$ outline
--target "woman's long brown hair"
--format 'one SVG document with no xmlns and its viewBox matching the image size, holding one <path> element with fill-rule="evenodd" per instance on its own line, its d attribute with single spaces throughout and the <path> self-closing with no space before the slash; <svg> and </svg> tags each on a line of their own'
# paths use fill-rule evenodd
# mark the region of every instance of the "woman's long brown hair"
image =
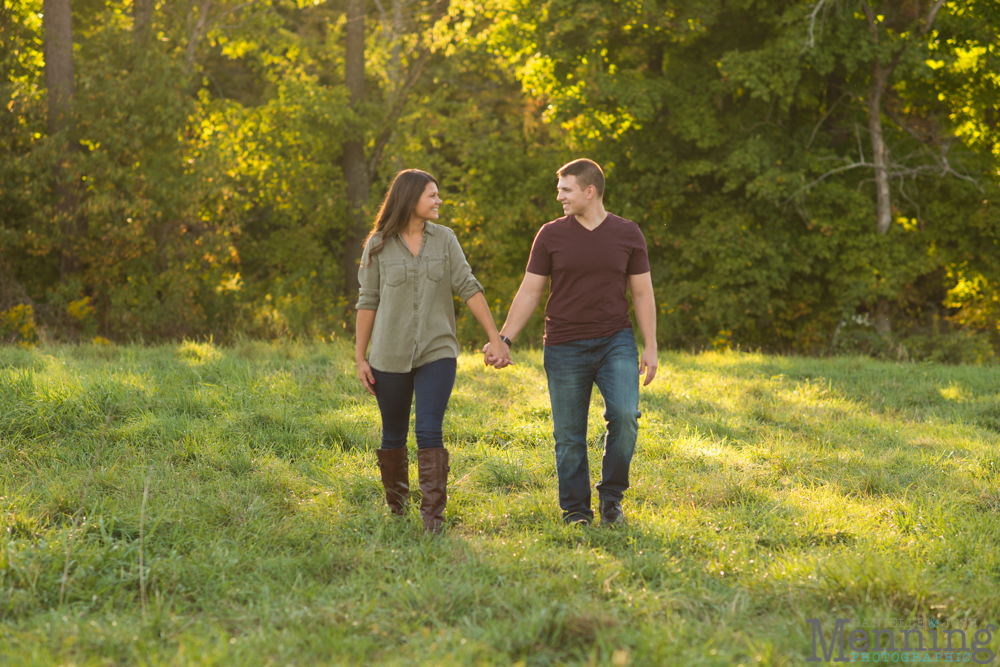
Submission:
<svg viewBox="0 0 1000 667">
<path fill-rule="evenodd" d="M 378 254 L 389 239 L 399 234 L 407 224 L 428 183 L 439 185 L 436 179 L 428 173 L 417 169 L 409 169 L 398 172 L 378 212 L 374 226 L 364 242 L 365 247 L 376 233 L 381 234 L 380 242 L 369 250 L 369 258 Z"/>
</svg>

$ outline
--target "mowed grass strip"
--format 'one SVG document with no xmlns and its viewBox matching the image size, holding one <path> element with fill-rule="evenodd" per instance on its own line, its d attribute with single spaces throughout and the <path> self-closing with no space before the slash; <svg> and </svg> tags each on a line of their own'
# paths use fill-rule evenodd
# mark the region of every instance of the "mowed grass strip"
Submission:
<svg viewBox="0 0 1000 667">
<path fill-rule="evenodd" d="M 547 390 L 540 352 L 518 352 L 516 366 L 501 372 L 483 368 L 478 355 L 463 355 L 445 429 L 452 460 L 447 534 L 438 539 L 423 537 L 416 509 L 397 521 L 385 509 L 374 454 L 381 436 L 377 406 L 356 380 L 349 345 L 244 342 L 228 348 L 192 343 L 160 347 L 66 346 L 0 350 L 0 662 L 6 665 L 313 665 L 317 664 L 458 665 L 802 665 L 812 652 L 811 617 L 830 632 L 836 619 L 935 619 L 944 625 L 1000 623 L 1000 369 L 888 364 L 858 358 L 798 359 L 734 353 L 664 354 L 656 382 L 641 391 L 641 427 L 623 528 L 568 528 L 560 522 Z M 595 389 L 589 423 L 592 477 L 599 480 L 603 430 L 602 403 Z M 418 503 L 415 456 L 411 456 L 412 503 Z"/>
</svg>

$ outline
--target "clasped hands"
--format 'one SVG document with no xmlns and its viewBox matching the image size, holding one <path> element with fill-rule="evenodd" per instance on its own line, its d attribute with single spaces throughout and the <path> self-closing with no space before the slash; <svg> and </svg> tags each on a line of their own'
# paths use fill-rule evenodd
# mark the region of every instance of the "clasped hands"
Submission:
<svg viewBox="0 0 1000 667">
<path fill-rule="evenodd" d="M 509 347 L 499 339 L 488 343 L 483 347 L 484 359 L 484 364 L 488 366 L 492 366 L 496 369 L 501 369 L 513 364 L 510 355 Z"/>
</svg>

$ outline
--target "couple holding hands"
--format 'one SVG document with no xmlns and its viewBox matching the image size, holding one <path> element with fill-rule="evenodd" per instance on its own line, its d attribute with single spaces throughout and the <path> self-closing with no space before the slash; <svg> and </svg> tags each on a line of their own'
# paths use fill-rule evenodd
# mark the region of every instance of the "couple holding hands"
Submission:
<svg viewBox="0 0 1000 667">
<path fill-rule="evenodd" d="M 448 451 L 444 447 L 441 427 L 456 375 L 457 342 L 453 295 L 459 295 L 489 336 L 483 351 L 485 363 L 499 369 L 511 364 L 510 347 L 537 307 L 548 282 L 550 293 L 545 309 L 544 362 L 551 404 L 560 505 L 566 523 L 589 524 L 593 519 L 586 433 L 591 390 L 595 382 L 604 399 L 607 426 L 601 480 L 597 485 L 601 522 L 611 524 L 624 522 L 621 505 L 638 431 L 640 374 L 649 385 L 657 371 L 655 304 L 645 240 L 637 224 L 607 212 L 603 205 L 604 175 L 598 163 L 579 158 L 558 169 L 558 197 L 566 215 L 542 226 L 534 239 L 526 271 L 502 329 L 497 330 L 481 286 L 474 276 L 454 232 L 435 223 L 441 203 L 437 181 L 425 171 L 405 170 L 396 175 L 365 244 L 359 270 L 360 295 L 357 303 L 356 362 L 360 381 L 377 399 L 382 421 L 382 446 L 376 451 L 388 507 L 397 515 L 404 514 L 409 488 L 407 437 L 411 405 L 416 395 L 415 424 L 422 515 L 425 533 L 441 532 L 447 498 Z M 631 293 L 637 322 L 646 346 L 640 357 L 631 323 L 626 288 Z"/>
</svg>

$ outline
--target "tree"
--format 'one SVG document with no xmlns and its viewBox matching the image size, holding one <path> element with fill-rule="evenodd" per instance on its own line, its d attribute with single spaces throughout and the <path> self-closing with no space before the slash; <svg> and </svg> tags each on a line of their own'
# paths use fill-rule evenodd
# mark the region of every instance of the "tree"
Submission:
<svg viewBox="0 0 1000 667">
<path fill-rule="evenodd" d="M 76 187 L 71 175 L 69 164 L 75 151 L 73 106 L 74 90 L 73 33 L 71 0 L 45 0 L 43 7 L 44 50 L 46 86 L 48 91 L 48 133 L 59 142 L 56 161 L 53 167 L 53 184 L 56 208 L 62 239 L 60 270 L 64 280 L 80 269 L 76 246 L 81 231 L 78 220 Z"/>
<path fill-rule="evenodd" d="M 710 341 L 814 352 L 828 349 L 840 320 L 876 314 L 879 305 L 941 307 L 943 265 L 951 261 L 949 237 L 965 239 L 982 196 L 962 171 L 975 165 L 950 129 L 949 116 L 966 106 L 950 102 L 950 91 L 929 90 L 935 73 L 925 60 L 969 59 L 960 53 L 985 44 L 969 44 L 918 32 L 930 22 L 930 3 L 922 2 L 918 15 L 888 12 L 876 46 L 858 1 L 827 2 L 825 8 L 839 20 L 815 24 L 813 48 L 805 42 L 815 4 L 804 1 L 786 3 L 553 0 L 525 2 L 516 3 L 518 23 L 505 43 L 516 53 L 525 93 L 542 94 L 548 121 L 565 131 L 565 142 L 575 155 L 590 155 L 608 167 L 610 207 L 640 223 L 646 235 L 664 308 L 657 328 L 672 345 L 702 345 Z M 908 45 L 883 88 L 880 119 L 891 181 L 899 201 L 890 233 L 879 234 L 870 140 L 857 156 L 855 137 L 864 140 L 875 56 L 882 65 L 881 77 L 905 40 Z M 987 77 L 959 74 L 977 89 Z M 963 5 L 994 5 L 967 0 Z M 963 176 L 941 180 L 942 173 Z M 955 24 L 974 22 L 967 15 Z"/>
<path fill-rule="evenodd" d="M 883 101 L 888 83 L 904 56 L 916 40 L 921 40 L 926 36 L 945 0 L 935 0 L 924 17 L 912 18 L 904 28 L 901 24 L 911 15 L 917 14 L 910 2 L 904 7 L 902 2 L 890 7 L 898 16 L 896 28 L 903 27 L 902 34 L 898 40 L 903 43 L 892 44 L 890 54 L 885 54 L 883 48 L 888 39 L 880 39 L 880 32 L 885 32 L 889 38 L 892 28 L 879 28 L 883 17 L 875 15 L 868 0 L 863 0 L 862 5 L 874 48 L 871 85 L 867 103 L 877 199 L 877 229 L 880 234 L 886 234 L 892 221 L 892 205 L 889 178 L 889 166 L 888 153 L 882 129 Z M 888 63 L 882 62 L 888 56 Z M 905 36 L 914 35 L 913 39 Z"/>
<path fill-rule="evenodd" d="M 151 30 L 155 4 L 155 0 L 133 0 L 133 40 L 136 46 L 140 47 L 144 46 L 149 37 Z"/>
<path fill-rule="evenodd" d="M 607 168 L 609 209 L 639 223 L 646 236 L 660 300 L 661 343 L 684 347 L 731 344 L 814 354 L 864 338 L 885 351 L 889 341 L 849 323 L 892 311 L 893 349 L 931 330 L 930 321 L 977 330 L 994 327 L 1000 280 L 997 192 L 1000 3 L 988 0 L 867 0 L 810 0 L 764 3 L 739 0 L 359 0 L 321 3 L 243 0 L 132 1 L 131 15 L 108 3 L 73 2 L 69 87 L 56 86 L 52 9 L 43 23 L 42 0 L 16 0 L 0 10 L 0 250 L 6 279 L 20 283 L 55 336 L 69 304 L 88 298 L 101 336 L 159 338 L 211 335 L 326 335 L 348 329 L 358 256 L 378 198 L 399 168 L 419 166 L 440 177 L 445 201 L 441 221 L 454 229 L 494 305 L 508 303 L 520 280 L 532 238 L 540 225 L 560 214 L 553 196 L 554 168 L 574 157 L 591 156 Z M 471 342 L 475 323 L 458 321 L 460 339 Z"/>
<path fill-rule="evenodd" d="M 870 164 L 860 155 L 858 161 L 841 168 L 869 167 L 873 169 L 876 193 L 876 228 L 879 234 L 886 235 L 892 223 L 893 205 L 890 184 L 891 177 L 903 178 L 917 174 L 910 166 L 893 160 L 888 147 L 883 129 L 883 118 L 891 79 L 907 55 L 919 50 L 926 55 L 926 39 L 945 0 L 934 0 L 930 3 L 889 0 L 878 5 L 878 15 L 869 0 L 861 0 L 860 5 L 867 27 L 868 49 L 871 59 L 871 73 L 870 84 L 864 102 L 867 109 L 869 136 L 872 156 Z M 889 299 L 883 296 L 878 299 L 876 307 L 876 328 L 885 336 L 892 334 Z M 815 47 L 815 21 L 834 0 L 818 0 L 810 14 L 809 45 Z M 945 173 L 952 171 L 946 159 L 942 163 Z M 848 11 L 854 10 L 854 6 L 848 6 Z"/>
<path fill-rule="evenodd" d="M 357 293 L 357 266 L 363 250 L 361 243 L 370 226 L 368 212 L 371 184 L 382 162 L 385 148 L 393 136 L 395 124 L 406 107 L 410 92 L 421 79 L 424 69 L 434 49 L 432 29 L 448 12 L 450 0 L 432 0 L 428 3 L 430 15 L 424 26 L 417 19 L 415 10 L 409 22 L 415 41 L 404 77 L 398 55 L 398 44 L 403 38 L 400 0 L 393 0 L 393 28 L 384 30 L 390 38 L 390 73 L 382 112 L 373 124 L 361 121 L 362 110 L 367 109 L 365 97 L 365 52 L 364 48 L 365 16 L 364 0 L 348 0 L 345 35 L 345 82 L 350 94 L 350 105 L 356 116 L 351 136 L 344 143 L 343 166 L 348 202 L 348 228 L 343 250 L 341 263 L 345 296 L 350 297 Z M 373 129 L 371 141 L 372 148 L 367 158 L 364 149 L 366 132 Z"/>
<path fill-rule="evenodd" d="M 347 194 L 348 228 L 343 250 L 341 263 L 343 279 L 344 294 L 349 297 L 358 291 L 357 263 L 361 255 L 360 244 L 365 235 L 367 224 L 366 212 L 370 193 L 371 180 L 369 167 L 364 157 L 364 128 L 357 120 L 351 130 L 351 136 L 344 142 L 342 162 Z M 350 95 L 350 107 L 359 118 L 365 99 L 365 4 L 364 0 L 347 0 L 345 39 L 345 83 Z"/>
</svg>

